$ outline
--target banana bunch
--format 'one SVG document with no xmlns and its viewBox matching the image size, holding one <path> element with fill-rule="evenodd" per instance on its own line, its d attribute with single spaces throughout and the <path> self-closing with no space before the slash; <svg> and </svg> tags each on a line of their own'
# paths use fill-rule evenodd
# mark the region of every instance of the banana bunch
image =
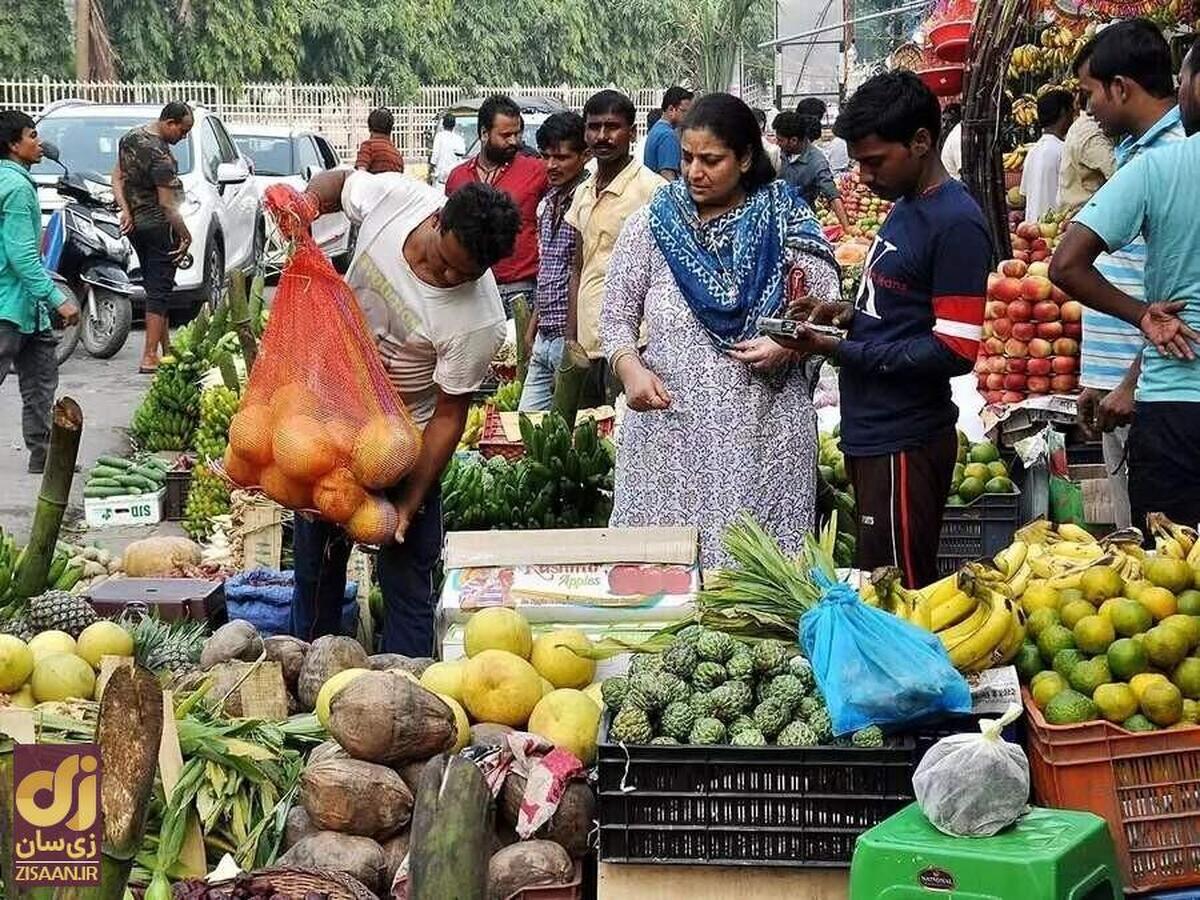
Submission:
<svg viewBox="0 0 1200 900">
<path fill-rule="evenodd" d="M 1008 663 L 1016 656 L 1025 638 L 1025 618 L 1017 599 L 1031 576 L 1027 560 L 1029 547 L 1018 541 L 1004 551 L 1002 562 L 1008 571 L 982 563 L 968 563 L 957 575 L 955 588 L 944 602 L 933 607 L 933 612 L 942 620 L 941 608 L 947 603 L 955 604 L 954 614 L 964 608 L 969 610 L 965 617 L 935 632 L 945 647 L 952 663 L 962 672 L 977 672 Z M 949 622 L 955 617 L 946 613 L 945 618 Z M 969 598 L 965 604 L 960 595 Z"/>
<path fill-rule="evenodd" d="M 1039 41 L 1041 47 L 1049 49 L 1059 48 L 1064 49 L 1073 49 L 1078 38 L 1069 28 L 1059 25 L 1053 25 L 1040 32 Z"/>
<path fill-rule="evenodd" d="M 1003 154 L 1003 168 L 1007 171 L 1020 171 L 1023 167 L 1028 152 L 1028 148 L 1025 144 L 1007 153 Z"/>
<path fill-rule="evenodd" d="M 1013 104 L 1012 113 L 1014 121 L 1019 125 L 1027 127 L 1037 124 L 1038 118 L 1036 100 L 1027 95 L 1018 98 Z"/>
<path fill-rule="evenodd" d="M 888 567 L 876 570 L 872 575 L 870 583 L 864 589 L 862 595 L 865 602 L 883 609 L 926 630 L 932 630 L 932 607 L 930 601 L 931 588 L 927 588 L 922 591 L 913 591 L 905 588 L 901 582 L 901 572 L 897 569 Z"/>
<path fill-rule="evenodd" d="M 1199 561 L 1200 554 L 1195 551 L 1198 541 L 1197 531 L 1187 526 L 1176 524 L 1160 513 L 1150 513 L 1147 518 L 1151 533 L 1155 540 L 1156 553 L 1160 556 L 1191 561 L 1194 553 Z"/>
<path fill-rule="evenodd" d="M 475 449 L 483 434 L 484 425 L 486 420 L 486 408 L 481 404 L 475 404 L 470 407 L 465 427 L 458 446 L 458 450 L 466 450 Z"/>
<path fill-rule="evenodd" d="M 1144 576 L 1143 569 L 1143 561 L 1146 557 L 1146 552 L 1143 547 L 1143 533 L 1134 526 L 1110 534 L 1103 538 L 1102 542 L 1106 555 L 1111 555 L 1114 559 L 1114 567 L 1125 582 L 1141 580 Z"/>
</svg>

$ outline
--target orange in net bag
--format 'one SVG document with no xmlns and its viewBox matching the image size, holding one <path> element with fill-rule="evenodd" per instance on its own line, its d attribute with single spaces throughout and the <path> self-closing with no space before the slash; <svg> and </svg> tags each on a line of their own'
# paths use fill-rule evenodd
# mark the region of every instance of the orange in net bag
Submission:
<svg viewBox="0 0 1200 900">
<path fill-rule="evenodd" d="M 316 213 L 311 199 L 279 184 L 267 190 L 266 204 L 284 234 L 295 239 L 295 250 L 283 270 L 254 365 L 239 408 L 231 422 L 224 468 L 231 480 L 243 487 L 255 487 L 286 508 L 315 511 L 324 519 L 344 526 L 354 541 L 377 545 L 392 541 L 398 524 L 396 509 L 385 493 L 411 472 L 420 452 L 421 435 L 383 368 L 368 327 L 352 292 L 306 231 Z"/>
</svg>

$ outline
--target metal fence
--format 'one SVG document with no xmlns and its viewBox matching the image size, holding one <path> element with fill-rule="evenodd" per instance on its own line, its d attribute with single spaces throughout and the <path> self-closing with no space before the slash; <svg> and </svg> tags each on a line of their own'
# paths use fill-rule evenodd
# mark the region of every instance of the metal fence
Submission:
<svg viewBox="0 0 1200 900">
<path fill-rule="evenodd" d="M 423 86 L 415 100 L 402 102 L 383 89 L 322 84 L 248 84 L 235 90 L 204 82 L 138 83 L 90 83 L 59 81 L 0 81 L 0 108 L 18 108 L 35 115 L 55 101 L 74 99 L 103 103 L 160 105 L 177 98 L 206 106 L 229 122 L 277 125 L 315 130 L 325 135 L 344 158 L 352 158 L 357 144 L 367 136 L 366 121 L 370 110 L 383 105 L 392 109 L 395 117 L 394 140 L 408 160 L 423 162 L 439 115 L 450 105 L 467 98 L 499 92 L 552 98 L 577 111 L 599 87 L 556 87 L 511 85 L 502 87 Z M 643 134 L 646 113 L 660 105 L 661 88 L 641 88 L 626 91 L 637 107 L 639 134 Z"/>
</svg>

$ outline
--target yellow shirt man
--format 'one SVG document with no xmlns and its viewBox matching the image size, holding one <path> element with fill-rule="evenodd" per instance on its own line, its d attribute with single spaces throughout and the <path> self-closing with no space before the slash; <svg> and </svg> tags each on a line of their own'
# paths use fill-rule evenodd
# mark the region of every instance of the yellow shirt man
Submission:
<svg viewBox="0 0 1200 900">
<path fill-rule="evenodd" d="M 1106 136 L 1096 121 L 1090 114 L 1083 112 L 1074 120 L 1065 137 L 1060 163 L 1058 196 L 1056 206 L 1073 210 L 1085 204 L 1113 174 L 1116 168 L 1112 141 Z"/>
<path fill-rule="evenodd" d="M 597 195 L 595 177 L 589 178 L 577 188 L 565 221 L 580 233 L 582 265 L 578 291 L 577 316 L 578 341 L 592 359 L 603 358 L 598 332 L 599 318 L 604 295 L 606 273 L 615 242 L 627 218 L 647 204 L 655 190 L 666 182 L 662 177 L 644 166 L 635 158 Z"/>
</svg>

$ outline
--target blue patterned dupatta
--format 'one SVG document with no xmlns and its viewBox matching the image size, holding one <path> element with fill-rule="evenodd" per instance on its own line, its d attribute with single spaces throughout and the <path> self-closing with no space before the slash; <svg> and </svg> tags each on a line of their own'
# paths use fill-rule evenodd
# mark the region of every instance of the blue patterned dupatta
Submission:
<svg viewBox="0 0 1200 900">
<path fill-rule="evenodd" d="M 657 190 L 648 207 L 650 230 L 692 312 L 720 350 L 726 350 L 738 342 L 757 335 L 757 318 L 780 315 L 786 302 L 787 250 L 795 249 L 812 254 L 836 266 L 832 250 L 815 215 L 805 201 L 783 182 L 777 180 L 749 195 L 742 205 L 708 222 L 702 222 L 683 178 Z"/>
</svg>

